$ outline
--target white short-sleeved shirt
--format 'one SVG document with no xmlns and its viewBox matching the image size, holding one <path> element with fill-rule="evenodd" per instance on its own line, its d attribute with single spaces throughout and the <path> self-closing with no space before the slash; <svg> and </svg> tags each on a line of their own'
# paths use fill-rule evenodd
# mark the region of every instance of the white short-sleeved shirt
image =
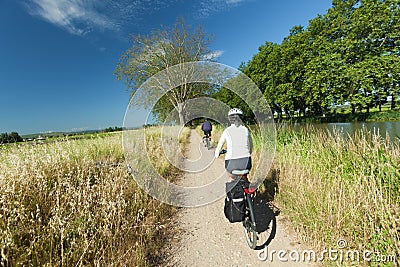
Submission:
<svg viewBox="0 0 400 267">
<path fill-rule="evenodd" d="M 250 157 L 252 148 L 252 141 L 251 136 L 249 130 L 245 126 L 241 125 L 237 127 L 233 124 L 225 129 L 218 143 L 217 147 L 215 151 L 215 157 L 218 157 L 222 147 L 225 142 L 227 143 L 227 152 L 225 155 L 225 160 L 241 158 Z"/>
</svg>

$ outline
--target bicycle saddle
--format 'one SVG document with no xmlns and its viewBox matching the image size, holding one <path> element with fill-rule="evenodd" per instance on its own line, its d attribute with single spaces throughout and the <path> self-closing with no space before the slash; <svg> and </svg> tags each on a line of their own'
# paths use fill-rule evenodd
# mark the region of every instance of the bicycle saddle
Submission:
<svg viewBox="0 0 400 267">
<path fill-rule="evenodd" d="M 245 169 L 247 170 L 234 170 L 233 169 L 232 174 L 239 175 L 244 175 L 249 173 L 249 170 Z"/>
</svg>

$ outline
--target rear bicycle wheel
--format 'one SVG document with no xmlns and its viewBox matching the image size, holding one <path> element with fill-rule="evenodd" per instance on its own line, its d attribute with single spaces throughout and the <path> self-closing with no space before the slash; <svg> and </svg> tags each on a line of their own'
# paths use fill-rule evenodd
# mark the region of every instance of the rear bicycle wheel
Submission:
<svg viewBox="0 0 400 267">
<path fill-rule="evenodd" d="M 210 149 L 210 138 L 209 137 L 205 137 L 204 142 L 205 140 L 205 147 L 208 149 Z"/>
<path fill-rule="evenodd" d="M 244 227 L 245 237 L 248 244 L 251 249 L 255 249 L 257 245 L 257 235 L 255 219 L 254 211 L 253 206 L 253 202 L 252 198 L 248 195 L 246 195 L 246 206 L 248 213 L 243 224 Z"/>
</svg>

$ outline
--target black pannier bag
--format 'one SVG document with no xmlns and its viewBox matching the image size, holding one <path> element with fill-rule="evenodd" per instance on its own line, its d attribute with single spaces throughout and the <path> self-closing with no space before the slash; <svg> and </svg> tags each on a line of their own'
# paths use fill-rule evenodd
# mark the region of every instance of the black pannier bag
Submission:
<svg viewBox="0 0 400 267">
<path fill-rule="evenodd" d="M 227 182 L 226 185 L 226 189 L 227 195 L 225 199 L 224 212 L 224 213 L 226 217 L 231 223 L 244 221 L 245 217 L 245 213 L 244 192 L 241 183 L 236 181 L 231 181 L 233 182 Z"/>
</svg>

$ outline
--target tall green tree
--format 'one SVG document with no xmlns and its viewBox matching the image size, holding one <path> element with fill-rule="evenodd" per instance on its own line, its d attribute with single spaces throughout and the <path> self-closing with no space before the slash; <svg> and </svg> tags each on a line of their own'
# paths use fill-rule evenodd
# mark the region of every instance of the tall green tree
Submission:
<svg viewBox="0 0 400 267">
<path fill-rule="evenodd" d="M 398 0 L 332 0 L 332 6 L 325 15 L 320 15 L 309 21 L 309 25 L 306 30 L 300 26 L 295 26 L 281 44 L 274 44 L 266 43 L 246 66 L 245 73 L 255 81 L 258 86 L 262 89 L 272 108 L 278 115 L 283 112 L 290 115 L 297 111 L 304 115 L 306 110 L 311 111 L 313 115 L 322 115 L 336 105 L 348 103 L 352 106 L 353 113 L 365 110 L 369 112 L 370 108 L 376 106 L 380 107 L 388 98 L 392 100 L 393 109 L 399 96 L 400 74 L 400 6 Z"/>
<path fill-rule="evenodd" d="M 304 114 L 307 107 L 306 102 L 307 93 L 304 89 L 305 74 L 307 65 L 310 60 L 310 55 L 309 51 L 310 47 L 309 42 L 309 33 L 305 31 L 304 27 L 300 26 L 294 26 L 290 31 L 290 35 L 283 40 L 281 47 L 282 60 L 280 72 L 281 72 L 281 77 L 283 77 L 281 86 L 287 91 L 280 97 L 285 103 L 284 105 L 285 113 L 290 116 L 298 111 Z"/>
<path fill-rule="evenodd" d="M 124 80 L 132 97 L 140 86 L 149 78 L 157 73 L 175 65 L 188 62 L 204 60 L 209 61 L 213 60 L 209 46 L 211 42 L 212 37 L 205 32 L 201 26 L 194 28 L 185 24 L 184 19 L 179 19 L 172 28 L 161 28 L 147 35 L 136 35 L 132 36 L 132 45 L 121 57 L 115 70 L 116 80 Z M 154 108 L 148 106 L 155 97 L 159 97 L 160 93 L 165 93 L 158 102 L 153 112 L 157 117 L 165 117 L 164 115 L 174 109 L 178 112 L 180 124 L 184 124 L 185 101 L 192 98 L 203 95 L 210 89 L 210 86 L 200 86 L 191 84 L 183 83 L 177 87 L 170 90 L 166 91 L 165 84 L 161 83 L 154 88 L 154 92 L 148 92 L 140 105 L 146 108 Z M 188 77 L 178 77 L 184 81 Z"/>
<path fill-rule="evenodd" d="M 280 84 L 280 78 L 279 73 L 281 66 L 281 48 L 278 44 L 270 42 L 266 42 L 265 44 L 259 47 L 259 51 L 245 67 L 243 71 L 246 75 L 250 77 L 260 89 L 263 93 L 267 101 L 270 106 L 273 113 L 277 113 L 280 117 L 282 115 L 283 109 L 280 96 L 281 94 L 277 89 L 277 85 Z"/>
</svg>

